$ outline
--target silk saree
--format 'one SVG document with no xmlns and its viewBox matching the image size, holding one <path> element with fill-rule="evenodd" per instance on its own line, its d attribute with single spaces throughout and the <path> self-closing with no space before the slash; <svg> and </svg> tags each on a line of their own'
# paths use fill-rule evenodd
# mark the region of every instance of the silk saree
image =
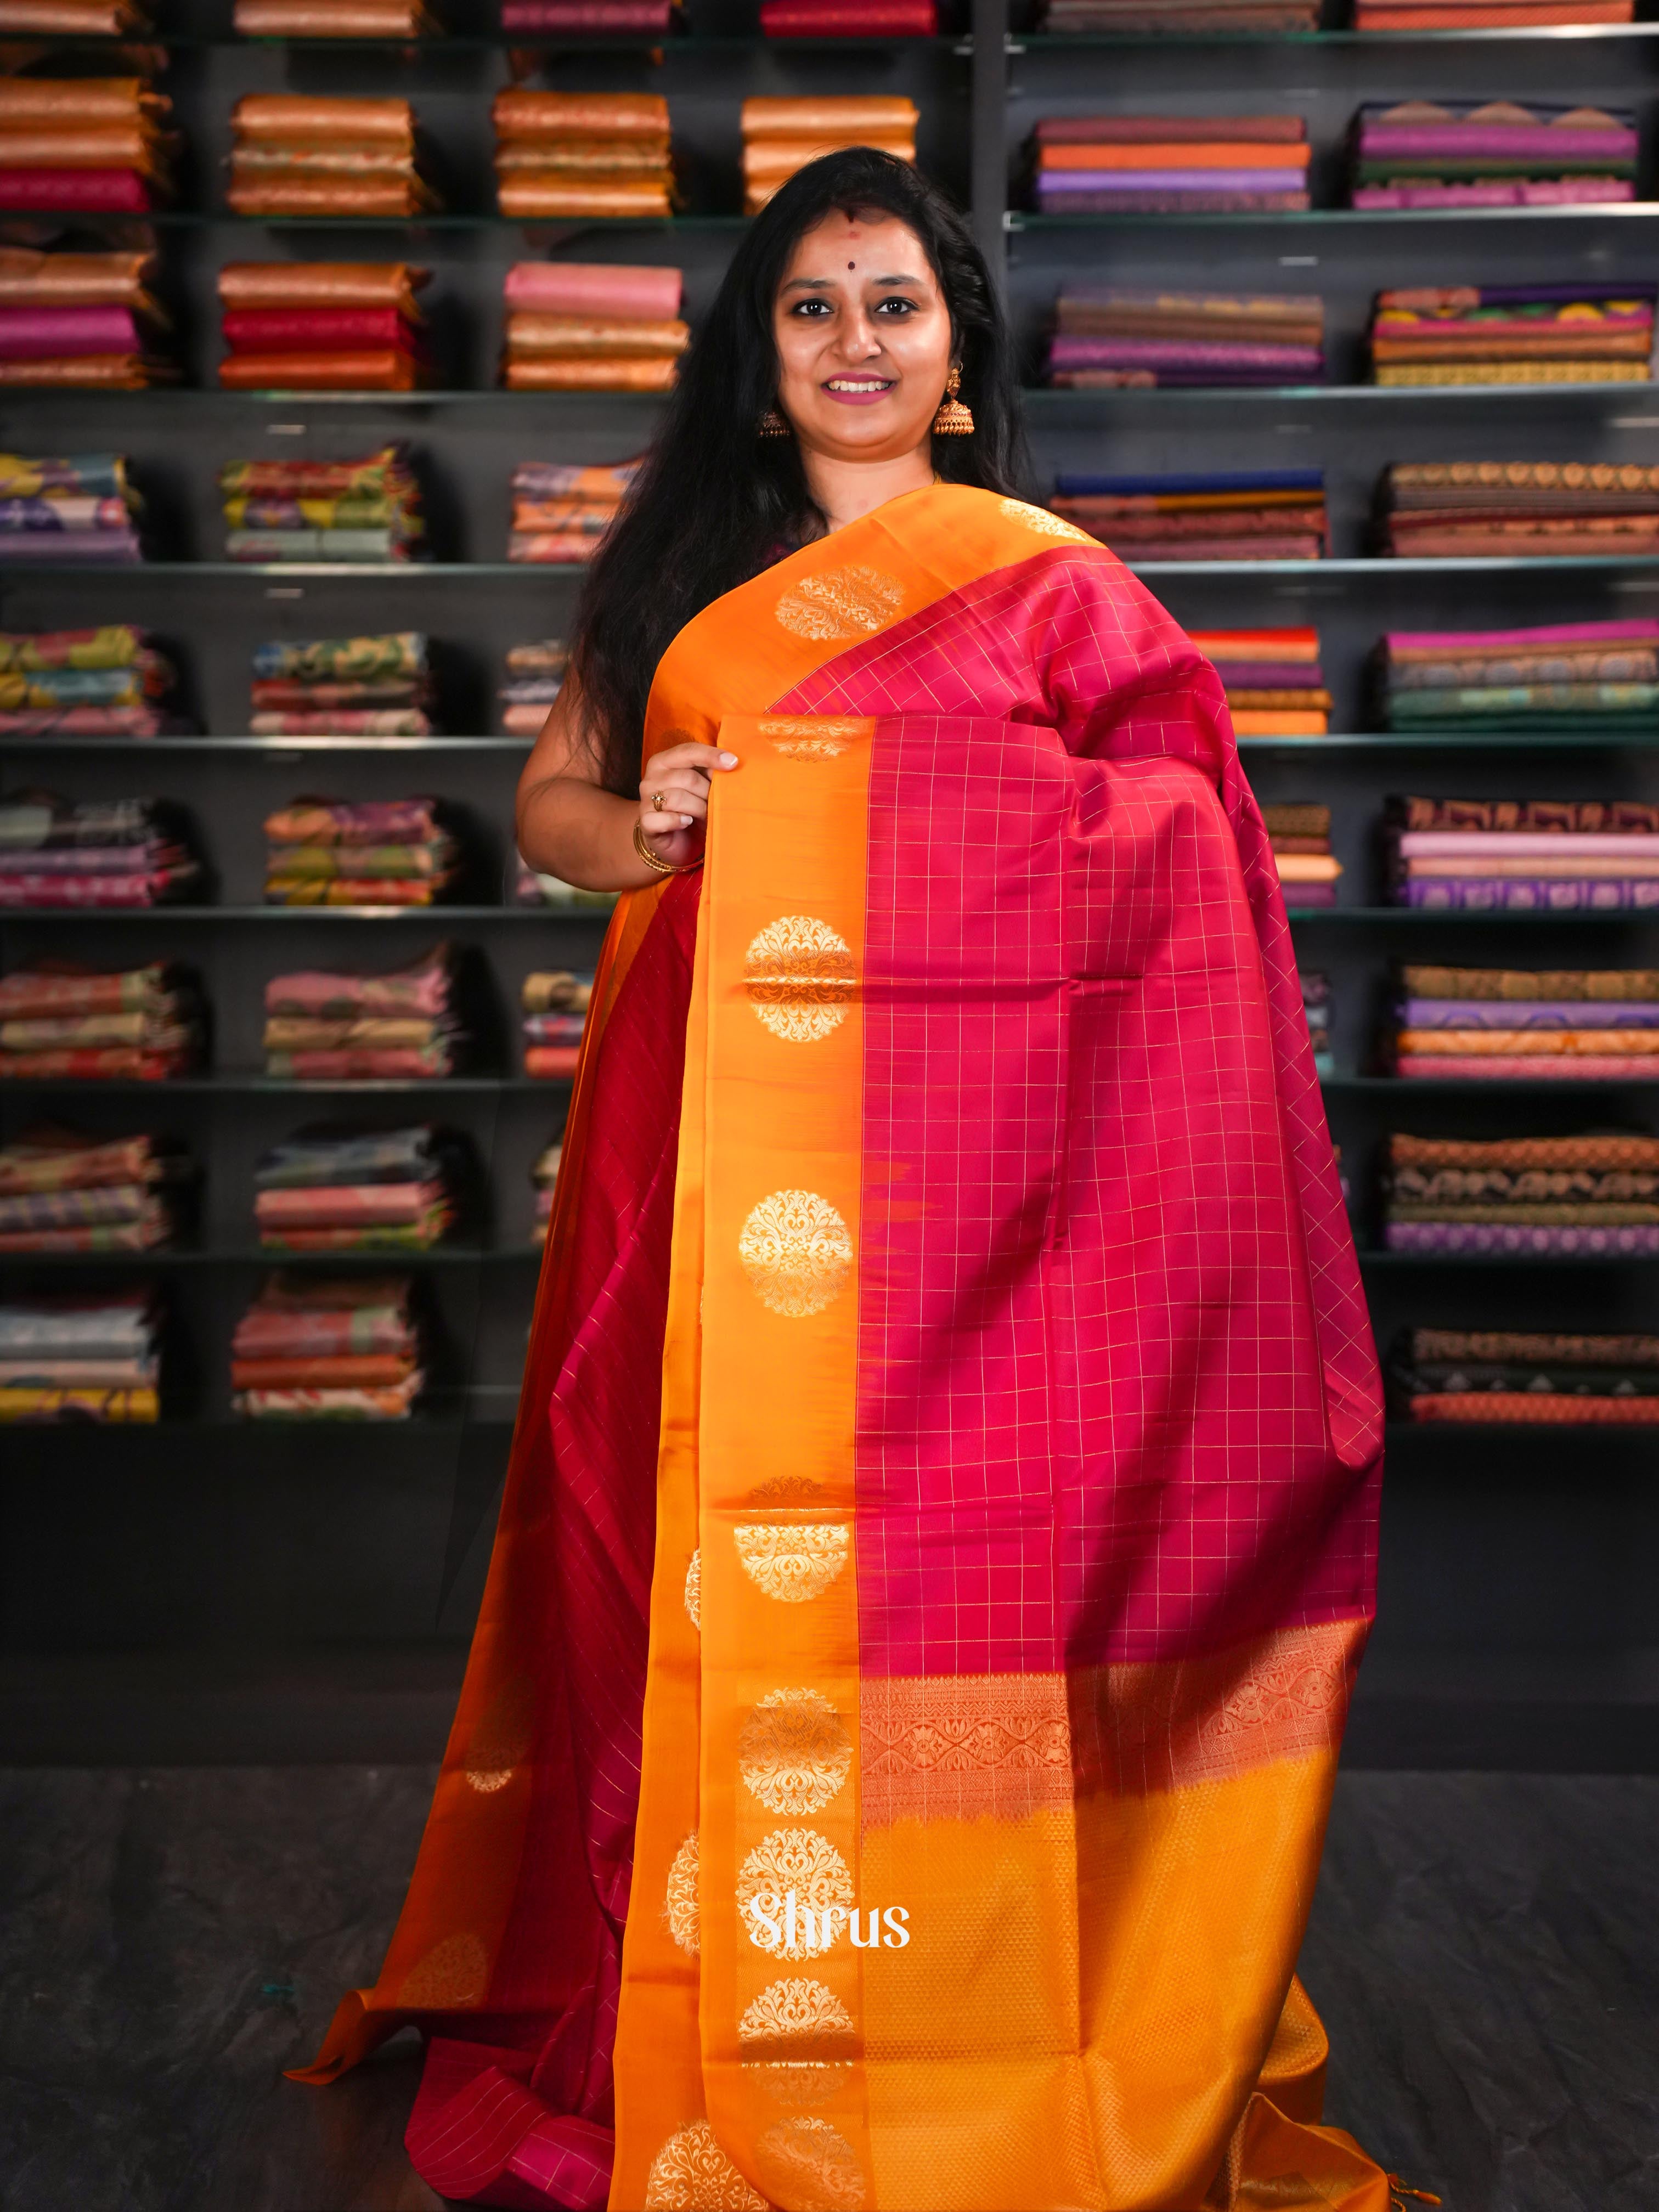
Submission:
<svg viewBox="0 0 1659 2212">
<path fill-rule="evenodd" d="M 1377 1371 L 1273 862 L 1213 670 L 1112 554 L 1044 510 L 957 486 L 909 493 L 766 571 L 695 618 L 662 659 L 647 710 L 647 755 L 687 736 L 725 745 L 741 764 L 714 781 L 704 870 L 624 897 L 605 942 L 576 1085 L 493 1563 L 459 1711 L 409 1897 L 377 1985 L 346 1997 L 307 2080 L 326 2081 L 410 2021 L 430 2039 L 408 2144 L 419 2172 L 446 2197 L 506 2207 L 993 2209 L 1388 2208 L 1387 2177 L 1321 2113 L 1326 2039 L 1293 1972 L 1312 1893 L 1349 1693 L 1372 1611 L 1382 1427 Z"/>
</svg>

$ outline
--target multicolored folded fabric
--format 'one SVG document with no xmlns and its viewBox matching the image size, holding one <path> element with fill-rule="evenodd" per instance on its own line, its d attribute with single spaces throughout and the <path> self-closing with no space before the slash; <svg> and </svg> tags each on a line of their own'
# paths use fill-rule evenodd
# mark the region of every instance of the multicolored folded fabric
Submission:
<svg viewBox="0 0 1659 2212">
<path fill-rule="evenodd" d="M 424 634 L 408 632 L 356 638 L 271 641 L 254 651 L 250 729 L 254 735 L 425 735 L 433 733 L 434 691 Z"/>
<path fill-rule="evenodd" d="M 229 558 L 266 562 L 318 560 L 372 563 L 400 562 L 424 556 L 425 529 L 419 484 L 409 465 L 406 447 L 393 444 L 359 460 L 333 464 L 304 462 L 232 462 L 218 472 Z"/>
<path fill-rule="evenodd" d="M 457 960 L 453 947 L 441 944 L 421 960 L 388 975 L 307 970 L 272 978 L 264 988 L 264 1043 L 266 1073 L 283 1079 L 366 1080 L 442 1078 L 459 1073 L 467 1061 L 473 1042 L 457 1000 Z"/>
<path fill-rule="evenodd" d="M 50 793 L 31 791 L 0 802 L 0 907 L 143 906 L 186 896 L 199 881 L 200 867 L 188 847 L 186 825 L 178 811 L 150 799 L 73 803 Z"/>
<path fill-rule="evenodd" d="M 497 690 L 502 730 L 507 733 L 532 738 L 538 735 L 560 690 L 568 659 L 568 649 L 562 639 L 530 641 L 510 647 L 506 657 L 507 680 Z"/>
<path fill-rule="evenodd" d="M 1415 288 L 1383 291 L 1377 295 L 1369 336 L 1375 382 L 1385 386 L 1424 387 L 1538 383 L 1646 382 L 1650 377 L 1657 286 L 1647 284 L 1603 285 L 1587 282 L 1520 286 Z"/>
<path fill-rule="evenodd" d="M 324 97 L 257 93 L 241 97 L 232 109 L 233 146 L 228 201 L 234 212 L 249 216 L 294 215 L 412 216 L 437 210 L 442 204 L 428 177 L 411 105 L 406 99 Z"/>
<path fill-rule="evenodd" d="M 544 1243 L 550 1221 L 559 1168 L 562 1152 L 562 1137 L 548 1144 L 538 1156 L 532 1167 L 531 1180 L 535 1196 L 535 1210 L 532 1241 L 538 1244 Z"/>
<path fill-rule="evenodd" d="M 267 870 L 264 894 L 267 902 L 289 905 L 431 905 L 453 892 L 461 876 L 461 849 L 437 799 L 422 799 L 351 804 L 307 799 L 279 811 L 266 818 Z"/>
<path fill-rule="evenodd" d="M 46 1421 L 155 1422 L 160 1416 L 163 1308 L 154 1287 L 143 1285 L 126 1291 L 85 1296 L 40 1296 L 0 1304 L 0 1423 Z"/>
<path fill-rule="evenodd" d="M 1398 1413 L 1413 1420 L 1647 1425 L 1659 1423 L 1659 1336 L 1577 1336 L 1419 1329 L 1406 1333 L 1395 1346 L 1389 1375 Z"/>
<path fill-rule="evenodd" d="M 519 465 L 512 479 L 513 505 L 507 558 L 529 563 L 568 563 L 591 561 L 605 531 L 610 527 L 641 464 L 638 459 L 605 467 L 530 462 Z"/>
<path fill-rule="evenodd" d="M 1659 1072 L 1659 978 L 1650 971 L 1506 971 L 1409 966 L 1401 970 L 1392 1020 L 1381 1046 L 1383 1066 L 1401 1077 L 1432 1080 L 1627 1081 Z"/>
<path fill-rule="evenodd" d="M 1057 477 L 1053 511 L 1113 548 L 1133 567 L 1163 561 L 1315 559 L 1329 552 L 1322 470 L 1303 469 L 1125 476 L 1065 473 Z"/>
<path fill-rule="evenodd" d="M 413 1280 L 406 1276 L 323 1278 L 277 1273 L 270 1277 L 238 1322 L 232 1345 L 231 1378 L 235 1411 L 251 1419 L 404 1419 L 410 1416 L 426 1384 L 427 1346 Z"/>
<path fill-rule="evenodd" d="M 179 137 L 168 129 L 172 101 L 142 78 L 50 78 L 13 76 L 0 80 L 0 210 L 35 213 L 150 212 L 170 199 Z"/>
<path fill-rule="evenodd" d="M 683 277 L 679 268 L 558 263 L 523 263 L 509 267 L 503 288 L 506 307 L 501 380 L 508 389 L 666 391 L 672 386 L 678 358 L 689 342 L 689 329 L 680 318 Z"/>
<path fill-rule="evenodd" d="M 178 1225 L 177 1206 L 195 1170 L 179 1146 L 149 1133 L 112 1140 L 41 1124 L 0 1150 L 0 1254 L 149 1250 L 172 1241 Z M 100 1373 L 35 1379 L 136 1384 L 145 1378 L 137 1373 Z M 27 1029 L 28 1024 L 7 1022 L 3 1030 Z M 28 1378 L 9 1374 L 4 1379 L 14 1382 Z"/>
<path fill-rule="evenodd" d="M 669 112 L 665 99 L 649 94 L 556 92 L 515 87 L 497 94 L 491 109 L 496 136 L 495 163 L 501 211 L 512 216 L 668 216 L 673 209 L 674 188 Z"/>
<path fill-rule="evenodd" d="M 94 629 L 42 633 L 0 633 L 0 733 L 38 736 L 55 734 L 149 736 L 182 733 L 190 726 L 171 711 L 169 697 L 177 679 L 173 665 L 144 631 L 130 625 L 111 625 Z"/>
<path fill-rule="evenodd" d="M 414 390 L 433 380 L 425 325 L 415 295 L 430 281 L 431 271 L 409 264 L 227 264 L 217 280 L 228 354 L 218 368 L 221 385 L 235 389 Z M 291 205 L 241 209 L 243 212 L 397 214 L 405 210 L 369 203 L 389 193 L 366 187 L 356 171 L 331 182 L 294 180 L 282 187 Z M 406 102 L 343 101 L 342 106 L 375 112 L 406 106 Z M 306 201 L 331 195 L 339 204 L 332 209 Z M 405 190 L 394 178 L 387 180 L 392 198 Z M 332 105 L 301 100 L 301 107 Z"/>
<path fill-rule="evenodd" d="M 201 1056 L 205 1030 L 204 1010 L 198 981 L 189 971 L 160 962 L 131 970 L 105 973 L 56 962 L 0 975 L 0 1080 L 160 1079 L 191 1072 Z"/>
<path fill-rule="evenodd" d="M 592 988 L 592 975 L 562 970 L 527 974 L 520 988 L 526 1075 L 566 1081 L 574 1074 Z"/>
<path fill-rule="evenodd" d="M 1318 633 L 1310 626 L 1256 629 L 1193 630 L 1188 635 L 1222 678 L 1236 733 L 1242 738 L 1322 736 L 1328 732 L 1332 699 L 1320 668 Z"/>
<path fill-rule="evenodd" d="M 1101 214 L 1297 211 L 1309 207 L 1307 127 L 1301 116 L 1267 115 L 1218 118 L 1108 115 L 1042 118 L 1031 141 L 1035 206 L 1042 214 Z"/>
<path fill-rule="evenodd" d="M 1395 799 L 1388 801 L 1384 823 L 1390 893 L 1395 902 L 1414 906 L 1522 909 L 1534 907 L 1639 908 L 1659 905 L 1659 806 L 1647 802 L 1574 803 Z"/>
<path fill-rule="evenodd" d="M 753 97 L 744 100 L 740 114 L 745 214 L 755 214 L 795 171 L 827 152 L 863 144 L 878 148 L 914 163 L 919 111 L 910 99 L 898 94 L 803 97 Z"/>
<path fill-rule="evenodd" d="M 0 248 L 0 381 L 11 387 L 142 389 L 176 376 L 176 365 L 164 354 L 170 323 L 149 288 L 156 258 L 147 252 L 80 253 Z"/>
<path fill-rule="evenodd" d="M 467 1174 L 461 1143 L 425 1125 L 374 1132 L 331 1123 L 298 1132 L 265 1156 L 256 1172 L 255 1218 L 262 1248 L 275 1251 L 424 1249 L 440 1240 L 458 1219 Z"/>
<path fill-rule="evenodd" d="M 1384 635 L 1378 656 L 1382 726 L 1395 730 L 1472 727 L 1577 726 L 1585 721 L 1644 722 L 1659 705 L 1659 622 L 1638 619 L 1498 631 L 1401 632 Z"/>
<path fill-rule="evenodd" d="M 1322 381 L 1325 373 L 1323 306 L 1318 295 L 1270 295 L 1080 287 L 1060 293 L 1048 358 L 1048 381 L 1059 388 L 1092 389 L 1291 385 Z"/>
<path fill-rule="evenodd" d="M 1633 111 L 1504 100 L 1442 102 L 1414 100 L 1398 103 L 1369 102 L 1360 107 L 1352 129 L 1352 204 L 1358 208 L 1398 210 L 1415 207 L 1558 205 L 1632 199 L 1638 136 Z"/>
<path fill-rule="evenodd" d="M 137 525 L 142 503 L 128 478 L 125 457 L 95 453 L 42 459 L 19 455 L 0 455 L 0 562 L 43 561 L 130 565 L 143 557 Z"/>
<path fill-rule="evenodd" d="M 1397 1132 L 1389 1140 L 1384 1184 L 1384 1243 L 1389 1249 L 1422 1255 L 1546 1256 L 1644 1255 L 1659 1251 L 1659 1140 L 1638 1136 L 1513 1139 L 1492 1142 L 1419 1139 Z"/>
<path fill-rule="evenodd" d="M 1319 804 L 1293 803 L 1265 805 L 1262 811 L 1286 904 L 1292 908 L 1331 907 L 1336 903 L 1336 884 L 1344 871 L 1331 849 L 1329 807 Z"/>
<path fill-rule="evenodd" d="M 1404 557 L 1545 557 L 1647 555 L 1659 550 L 1659 469 L 1628 464 L 1446 462 L 1393 465 L 1386 471 L 1380 489 L 1382 551 Z"/>
</svg>

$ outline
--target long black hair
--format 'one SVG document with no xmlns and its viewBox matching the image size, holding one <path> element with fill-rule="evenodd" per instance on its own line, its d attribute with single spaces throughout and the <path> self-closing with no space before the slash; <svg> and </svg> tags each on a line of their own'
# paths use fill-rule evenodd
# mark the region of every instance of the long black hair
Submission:
<svg viewBox="0 0 1659 2212">
<path fill-rule="evenodd" d="M 952 318 L 953 357 L 962 362 L 961 397 L 974 414 L 973 434 L 934 440 L 933 465 L 943 478 L 1010 495 L 1020 489 L 1024 449 L 1013 346 L 984 260 L 960 214 L 913 166 L 877 149 L 856 148 L 827 155 L 795 173 L 754 219 L 730 264 L 710 315 L 686 355 L 659 434 L 590 570 L 577 611 L 570 665 L 581 690 L 604 785 L 625 797 L 636 792 L 646 703 L 657 664 L 674 635 L 701 610 L 757 573 L 778 545 L 802 540 L 823 526 L 793 437 L 760 439 L 757 426 L 777 394 L 778 366 L 773 323 L 775 299 L 798 240 L 832 212 L 895 216 L 919 238 Z"/>
</svg>

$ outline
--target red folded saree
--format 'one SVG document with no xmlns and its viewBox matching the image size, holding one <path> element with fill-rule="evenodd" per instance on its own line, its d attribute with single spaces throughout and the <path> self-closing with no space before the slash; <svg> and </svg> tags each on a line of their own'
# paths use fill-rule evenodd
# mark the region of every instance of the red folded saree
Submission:
<svg viewBox="0 0 1659 2212">
<path fill-rule="evenodd" d="M 940 485 L 903 495 L 727 593 L 682 630 L 656 671 L 645 750 L 682 734 L 730 744 L 742 766 L 715 783 L 705 871 L 622 899 L 593 988 L 494 1559 L 466 1681 L 410 1893 L 378 1986 L 346 1997 L 308 2080 L 327 2081 L 407 2021 L 433 2039 L 408 2141 L 417 2170 L 443 2196 L 502 2206 L 938 2207 L 961 2206 L 1388 2208 L 1385 2174 L 1319 2115 L 1326 2042 L 1292 1972 L 1311 1895 L 1349 1689 L 1371 1611 L 1381 1412 L 1375 1359 L 1273 866 L 1212 669 L 1115 558 L 1046 511 Z"/>
</svg>

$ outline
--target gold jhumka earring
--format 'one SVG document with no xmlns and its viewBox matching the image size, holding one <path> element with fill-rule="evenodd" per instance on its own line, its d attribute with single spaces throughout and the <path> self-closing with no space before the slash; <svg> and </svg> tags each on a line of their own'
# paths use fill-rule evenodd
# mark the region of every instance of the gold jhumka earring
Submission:
<svg viewBox="0 0 1659 2212">
<path fill-rule="evenodd" d="M 950 372 L 944 396 L 931 426 L 933 434 L 943 435 L 970 435 L 975 428 L 974 418 L 969 407 L 958 398 L 962 379 L 961 367 L 953 365 Z"/>
<path fill-rule="evenodd" d="M 762 438 L 775 438 L 787 437 L 791 434 L 789 425 L 775 407 L 772 405 L 763 416 L 757 427 L 757 435 Z"/>
</svg>

